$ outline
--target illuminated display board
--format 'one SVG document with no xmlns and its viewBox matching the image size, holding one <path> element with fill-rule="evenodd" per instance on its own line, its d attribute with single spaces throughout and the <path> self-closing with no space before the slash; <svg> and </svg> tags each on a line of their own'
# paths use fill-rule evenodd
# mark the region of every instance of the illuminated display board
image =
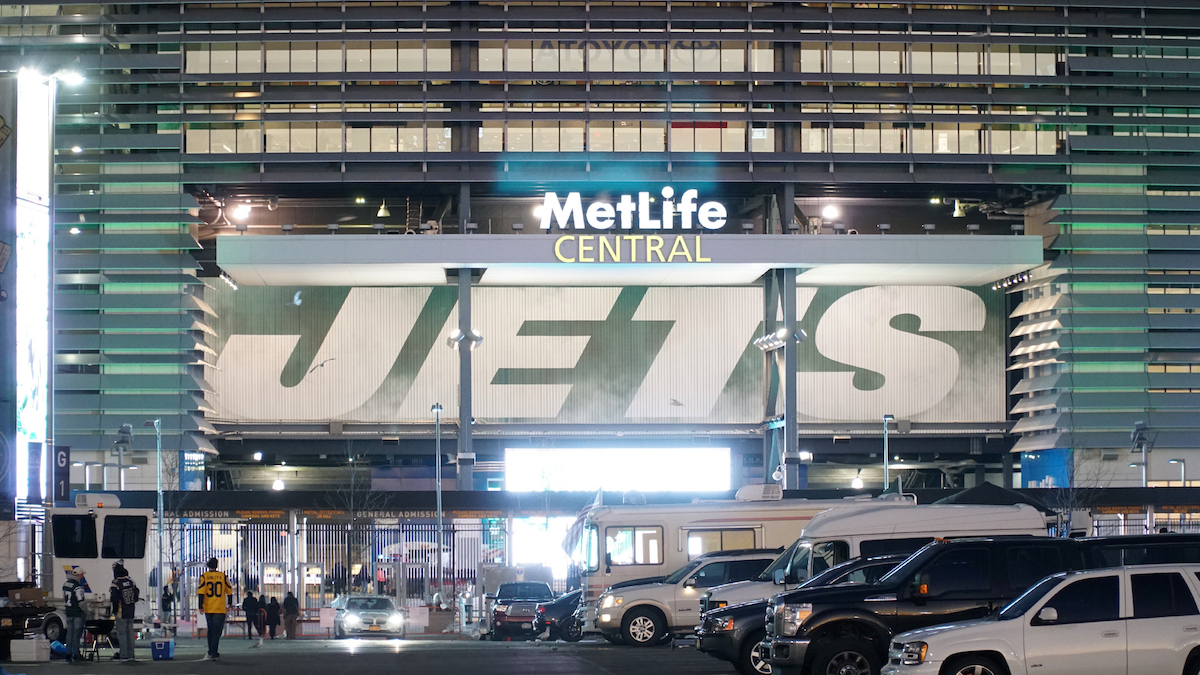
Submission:
<svg viewBox="0 0 1200 675">
<path fill-rule="evenodd" d="M 50 171 L 54 82 L 23 70 L 18 80 L 16 139 L 17 146 L 16 187 L 16 298 L 17 308 L 16 337 L 17 453 L 17 499 L 25 499 L 29 493 L 30 458 L 27 450 L 29 443 L 46 443 L 49 399 L 49 311 L 51 223 L 50 214 L 51 178 Z"/>
</svg>

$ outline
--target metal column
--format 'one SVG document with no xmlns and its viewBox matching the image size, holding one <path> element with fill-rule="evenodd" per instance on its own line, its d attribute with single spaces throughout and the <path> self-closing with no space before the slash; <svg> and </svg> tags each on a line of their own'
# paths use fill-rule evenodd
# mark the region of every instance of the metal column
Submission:
<svg viewBox="0 0 1200 675">
<path fill-rule="evenodd" d="M 472 409 L 472 357 L 471 343 L 472 330 L 471 301 L 472 269 L 462 267 L 459 271 L 458 282 L 458 309 L 459 329 L 467 338 L 461 342 L 458 350 L 460 361 L 459 408 L 458 469 L 456 484 L 456 490 L 471 490 L 473 482 L 473 466 L 475 459 L 472 441 L 473 414 Z"/>
<path fill-rule="evenodd" d="M 469 183 L 460 183 L 459 211 L 459 229 L 460 233 L 466 231 L 465 227 L 466 223 L 470 222 L 471 200 L 471 187 Z M 463 151 L 467 151 L 467 148 L 459 148 Z M 468 281 L 470 280 L 469 274 L 467 275 Z"/>
<path fill-rule="evenodd" d="M 783 326 L 790 330 L 783 349 L 783 362 L 781 371 L 783 397 L 782 404 L 784 442 L 783 447 L 784 481 L 784 489 L 794 489 L 799 485 L 798 466 L 800 461 L 798 437 L 798 427 L 796 417 L 798 410 L 797 355 L 797 342 L 792 333 L 797 329 L 796 282 L 796 268 L 777 270 L 778 280 L 778 289 L 783 310 Z"/>
</svg>

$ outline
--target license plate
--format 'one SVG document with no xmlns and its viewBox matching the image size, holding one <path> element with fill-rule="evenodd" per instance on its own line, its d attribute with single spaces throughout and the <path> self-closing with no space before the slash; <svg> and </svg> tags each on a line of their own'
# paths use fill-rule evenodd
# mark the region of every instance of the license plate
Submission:
<svg viewBox="0 0 1200 675">
<path fill-rule="evenodd" d="M 2 618 L 0 621 L 0 626 L 11 627 L 12 625 L 12 618 Z"/>
<path fill-rule="evenodd" d="M 530 629 L 532 628 L 532 624 L 530 623 L 523 623 L 522 625 L 522 629 Z"/>
<path fill-rule="evenodd" d="M 369 631 L 376 632 L 380 631 L 381 629 L 378 625 L 373 625 L 368 628 Z"/>
</svg>

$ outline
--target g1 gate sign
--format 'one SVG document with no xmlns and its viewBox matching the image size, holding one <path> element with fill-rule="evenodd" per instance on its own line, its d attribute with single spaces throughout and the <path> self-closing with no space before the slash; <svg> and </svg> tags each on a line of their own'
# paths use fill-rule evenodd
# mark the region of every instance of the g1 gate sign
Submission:
<svg viewBox="0 0 1200 675">
<path fill-rule="evenodd" d="M 473 325 L 488 341 L 474 353 L 475 416 L 488 422 L 587 423 L 687 422 L 752 423 L 762 420 L 763 355 L 751 342 L 762 334 L 762 289 L 750 287 L 649 288 L 480 287 L 474 290 Z M 217 394 L 211 400 L 221 420 L 330 420 L 387 421 L 428 419 L 430 401 L 455 400 L 458 358 L 441 343 L 457 327 L 456 288 L 242 287 L 239 291 L 216 289 L 205 295 L 215 309 L 217 365 L 205 374 Z M 1005 419 L 1003 295 L 985 288 L 896 286 L 859 288 L 805 287 L 797 290 L 799 325 L 811 336 L 798 353 L 799 417 L 809 421 L 878 421 L 884 413 L 920 422 L 998 422 Z M 298 290 L 303 293 L 303 304 L 290 302 Z"/>
</svg>

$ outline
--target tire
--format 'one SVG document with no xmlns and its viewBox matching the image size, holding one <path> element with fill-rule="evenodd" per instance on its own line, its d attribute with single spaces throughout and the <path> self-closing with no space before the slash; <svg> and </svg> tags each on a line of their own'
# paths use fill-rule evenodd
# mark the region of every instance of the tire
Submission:
<svg viewBox="0 0 1200 675">
<path fill-rule="evenodd" d="M 860 638 L 840 638 L 831 642 L 818 650 L 811 669 L 811 675 L 878 675 L 881 667 L 880 659 L 873 644 Z"/>
<path fill-rule="evenodd" d="M 626 644 L 638 647 L 645 647 L 660 644 L 666 633 L 663 619 L 656 611 L 648 609 L 636 609 L 627 614 L 622 623 L 622 636 Z"/>
<path fill-rule="evenodd" d="M 334 639 L 345 639 L 346 635 L 344 631 L 339 624 L 335 623 L 334 628 Z"/>
<path fill-rule="evenodd" d="M 995 659 L 984 656 L 966 656 L 949 659 L 942 671 L 947 675 L 1008 675 L 1007 669 L 998 664 Z"/>
<path fill-rule="evenodd" d="M 49 616 L 46 620 L 43 626 L 43 632 L 46 638 L 50 642 L 58 641 L 64 643 L 65 630 L 61 622 L 55 616 Z"/>
<path fill-rule="evenodd" d="M 1185 666 L 1184 675 L 1200 675 L 1200 656 L 1193 656 Z"/>
<path fill-rule="evenodd" d="M 579 642 L 583 636 L 581 627 L 578 621 L 569 618 L 561 627 L 558 632 L 558 637 L 567 642 Z"/>
<path fill-rule="evenodd" d="M 744 639 L 739 654 L 739 658 L 735 666 L 741 675 L 772 675 L 772 666 L 761 658 L 760 653 L 761 642 L 766 636 L 765 630 L 759 630 Z"/>
</svg>

